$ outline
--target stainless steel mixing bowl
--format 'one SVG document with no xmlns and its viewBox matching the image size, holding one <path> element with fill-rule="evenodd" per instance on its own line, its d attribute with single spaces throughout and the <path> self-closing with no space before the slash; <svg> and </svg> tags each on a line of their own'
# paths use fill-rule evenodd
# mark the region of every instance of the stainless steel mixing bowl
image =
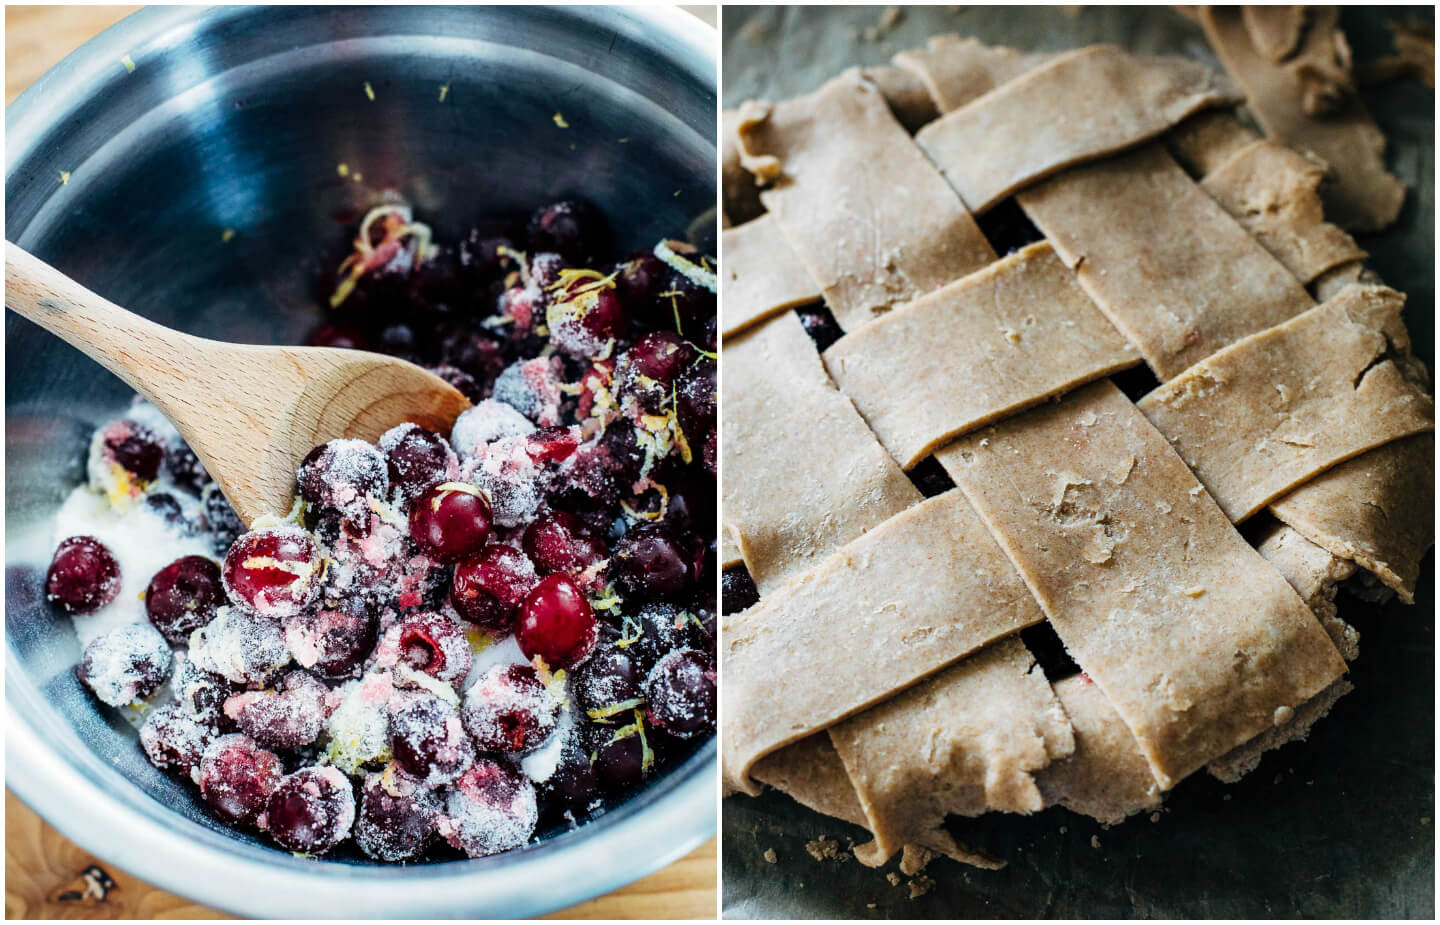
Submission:
<svg viewBox="0 0 1440 925">
<path fill-rule="evenodd" d="M 160 321 L 204 336 L 252 342 L 293 342 L 318 320 L 310 288 L 320 252 L 343 241 L 344 224 L 386 187 L 402 193 L 442 239 L 481 218 L 517 214 L 566 194 L 582 194 L 606 211 L 624 251 L 714 223 L 716 92 L 714 32 L 674 9 L 401 6 L 158 8 L 135 14 L 86 45 L 42 78 L 7 110 L 6 236 L 104 295 Z M 93 705 L 73 677 L 79 648 L 68 625 L 43 604 L 40 585 L 48 553 L 48 520 L 69 488 L 80 481 L 86 433 L 129 400 L 123 384 L 58 340 L 7 312 L 6 495 L 7 786 L 69 837 L 101 858 L 168 890 L 238 914 L 284 918 L 528 916 L 562 907 L 620 886 L 680 857 L 714 833 L 717 820 L 714 741 L 635 796 L 589 824 L 495 858 L 407 867 L 295 858 L 212 822 L 190 789 L 151 768 L 126 723 Z"/>
</svg>

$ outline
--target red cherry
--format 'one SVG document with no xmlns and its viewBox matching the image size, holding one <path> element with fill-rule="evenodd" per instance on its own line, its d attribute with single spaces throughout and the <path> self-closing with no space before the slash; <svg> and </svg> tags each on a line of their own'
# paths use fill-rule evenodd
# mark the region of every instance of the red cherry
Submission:
<svg viewBox="0 0 1440 925">
<path fill-rule="evenodd" d="M 456 565 L 450 595 L 451 604 L 462 618 L 493 634 L 507 635 L 513 627 L 515 611 L 538 580 L 535 567 L 525 554 L 509 546 L 492 543 L 477 556 Z"/>
<path fill-rule="evenodd" d="M 249 612 L 275 620 L 282 620 L 305 610 L 317 599 L 320 589 L 319 575 L 321 563 L 319 548 L 312 536 L 299 528 L 287 526 L 257 530 L 244 534 L 232 545 L 225 559 L 222 575 L 226 589 L 234 600 Z"/>
<path fill-rule="evenodd" d="M 517 640 L 523 653 L 530 659 L 541 658 L 551 669 L 569 669 L 580 663 L 594 648 L 598 635 L 596 618 L 590 604 L 575 582 L 566 575 L 557 574 L 544 577 L 522 602 L 517 629 Z"/>
<path fill-rule="evenodd" d="M 589 532 L 576 516 L 562 511 L 550 511 L 542 514 L 526 528 L 523 540 L 523 546 L 541 574 L 564 573 L 577 576 L 607 559 L 609 552 L 604 543 Z"/>
<path fill-rule="evenodd" d="M 413 540 L 425 551 L 441 562 L 452 563 L 478 552 L 484 547 L 490 535 L 493 519 L 491 504 L 479 488 L 463 482 L 445 482 L 428 489 L 411 503 L 409 511 L 410 534 Z"/>
</svg>

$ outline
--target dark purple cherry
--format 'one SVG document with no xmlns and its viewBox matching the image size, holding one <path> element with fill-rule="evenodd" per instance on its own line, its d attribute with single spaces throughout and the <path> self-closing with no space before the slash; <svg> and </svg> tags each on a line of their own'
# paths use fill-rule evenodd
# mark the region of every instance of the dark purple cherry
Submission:
<svg viewBox="0 0 1440 925">
<path fill-rule="evenodd" d="M 608 231 L 603 217 L 595 207 L 586 202 L 578 200 L 562 200 L 536 210 L 530 217 L 526 230 L 531 249 L 535 251 L 554 251 L 573 263 L 583 263 L 587 258 L 600 256 L 608 246 Z"/>
<path fill-rule="evenodd" d="M 187 643 L 192 633 L 207 624 L 214 618 L 217 608 L 226 602 L 220 566 L 205 556 L 192 555 L 178 559 L 157 572 L 149 584 L 145 598 L 145 608 L 150 621 L 170 643 L 178 645 Z"/>
<path fill-rule="evenodd" d="M 284 849 L 319 856 L 331 849 L 349 835 L 356 813 L 353 789 L 347 777 L 333 766 L 304 768 L 284 778 L 270 795 L 266 810 L 266 825 L 273 839 Z"/>
<path fill-rule="evenodd" d="M 716 716 L 716 673 L 714 665 L 706 655 L 693 649 L 683 649 L 672 652 L 660 659 L 652 670 L 646 686 L 647 714 L 653 723 L 677 738 L 689 738 L 714 728 Z"/>
<path fill-rule="evenodd" d="M 46 595 L 48 601 L 70 614 L 87 614 L 92 613 L 114 600 L 120 589 L 121 575 L 119 564 L 108 548 L 96 538 L 88 536 L 68 537 L 60 543 L 53 557 L 46 576 Z"/>
<path fill-rule="evenodd" d="M 700 566 L 693 538 L 679 534 L 666 524 L 654 523 L 635 526 L 616 544 L 611 567 L 622 587 L 633 595 L 651 598 L 671 597 L 683 592 L 699 577 Z"/>
</svg>

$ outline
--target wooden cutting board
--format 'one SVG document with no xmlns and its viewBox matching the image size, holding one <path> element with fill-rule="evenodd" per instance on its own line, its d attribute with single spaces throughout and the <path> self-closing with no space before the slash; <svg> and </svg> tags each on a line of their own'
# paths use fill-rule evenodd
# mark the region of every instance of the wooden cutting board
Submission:
<svg viewBox="0 0 1440 925">
<path fill-rule="evenodd" d="M 109 863 L 93 857 L 58 832 L 7 790 L 5 837 L 6 859 L 6 919 L 226 919 L 227 915 L 150 886 Z M 715 918 L 716 911 L 717 842 L 713 839 L 695 852 L 656 874 L 620 890 L 546 917 L 553 919 L 646 919 Z"/>
<path fill-rule="evenodd" d="M 150 886 L 108 863 L 93 857 L 59 833 L 6 790 L 6 919 L 221 919 L 229 916 Z M 647 919 L 714 918 L 716 914 L 717 852 L 714 838 L 692 854 L 652 876 L 617 891 L 549 916 L 558 919 Z M 6 105 L 11 102 L 38 77 L 81 44 L 139 7 L 99 6 L 82 7 L 8 6 L 5 10 L 6 72 Z"/>
</svg>

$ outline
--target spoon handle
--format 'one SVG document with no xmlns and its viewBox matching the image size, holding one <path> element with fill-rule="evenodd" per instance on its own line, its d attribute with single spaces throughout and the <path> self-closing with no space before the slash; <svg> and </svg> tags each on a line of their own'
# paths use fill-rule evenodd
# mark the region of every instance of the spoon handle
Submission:
<svg viewBox="0 0 1440 925">
<path fill-rule="evenodd" d="M 98 295 L 8 240 L 5 245 L 5 303 L 9 308 L 76 347 L 151 400 L 161 397 L 157 392 L 169 392 L 164 385 L 174 370 L 174 360 L 191 352 L 193 338 L 132 313 Z"/>
</svg>

